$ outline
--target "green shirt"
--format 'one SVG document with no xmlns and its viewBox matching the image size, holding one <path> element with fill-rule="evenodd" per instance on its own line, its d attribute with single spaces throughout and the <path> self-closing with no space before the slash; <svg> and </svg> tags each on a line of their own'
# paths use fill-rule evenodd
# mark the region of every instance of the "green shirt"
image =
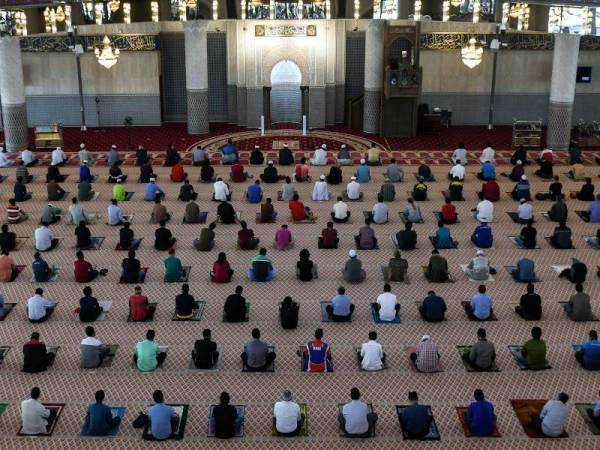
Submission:
<svg viewBox="0 0 600 450">
<path fill-rule="evenodd" d="M 438 255 L 433 255 L 430 259 L 429 264 L 427 268 L 426 274 L 430 281 L 435 282 L 443 282 L 448 280 L 448 265 L 446 260 L 442 256 Z"/>
<path fill-rule="evenodd" d="M 147 372 L 155 370 L 157 366 L 157 356 L 159 352 L 159 347 L 154 341 L 146 340 L 138 342 L 136 345 L 137 365 L 138 369 L 143 372 Z"/>
<path fill-rule="evenodd" d="M 179 258 L 171 255 L 164 260 L 165 271 L 165 275 L 164 282 L 175 282 L 182 278 L 184 274 L 183 266 Z"/>
<path fill-rule="evenodd" d="M 119 183 L 113 186 L 112 196 L 114 200 L 121 201 L 125 201 L 126 199 L 126 192 L 125 187 L 123 184 Z"/>
<path fill-rule="evenodd" d="M 522 353 L 526 360 L 528 368 L 532 370 L 540 370 L 546 368 L 546 343 L 542 340 L 531 339 L 524 344 L 522 351 Z"/>
</svg>

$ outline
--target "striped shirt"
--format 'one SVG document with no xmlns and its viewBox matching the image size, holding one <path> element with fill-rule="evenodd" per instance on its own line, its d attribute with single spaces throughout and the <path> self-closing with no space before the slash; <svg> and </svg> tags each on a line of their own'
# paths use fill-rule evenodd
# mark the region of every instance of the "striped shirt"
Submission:
<svg viewBox="0 0 600 450">
<path fill-rule="evenodd" d="M 7 221 L 10 223 L 17 223 L 20 221 L 21 217 L 24 213 L 22 209 L 17 205 L 9 205 L 7 208 Z"/>
</svg>

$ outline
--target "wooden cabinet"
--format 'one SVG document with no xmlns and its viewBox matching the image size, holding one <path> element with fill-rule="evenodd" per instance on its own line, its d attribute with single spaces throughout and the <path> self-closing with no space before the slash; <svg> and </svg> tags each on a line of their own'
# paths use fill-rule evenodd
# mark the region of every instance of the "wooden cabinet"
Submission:
<svg viewBox="0 0 600 450">
<path fill-rule="evenodd" d="M 519 120 L 514 119 L 513 124 L 512 145 L 514 149 L 520 146 L 528 148 L 541 148 L 542 132 L 542 120 L 533 121 Z"/>
<path fill-rule="evenodd" d="M 55 124 L 51 125 L 37 126 L 34 128 L 35 134 L 35 144 L 36 148 L 48 148 L 63 147 L 63 130 L 61 124 Z"/>
</svg>

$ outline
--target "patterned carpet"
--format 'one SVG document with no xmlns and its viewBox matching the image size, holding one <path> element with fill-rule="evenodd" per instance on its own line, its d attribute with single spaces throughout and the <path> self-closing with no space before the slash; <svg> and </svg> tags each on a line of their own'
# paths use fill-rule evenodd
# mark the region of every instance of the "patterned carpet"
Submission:
<svg viewBox="0 0 600 450">
<path fill-rule="evenodd" d="M 184 440 L 159 444 L 163 447 L 192 448 L 341 448 L 350 445 L 362 448 L 434 447 L 471 448 L 597 448 L 599 444 L 573 406 L 575 402 L 595 402 L 598 394 L 598 374 L 585 371 L 574 360 L 570 344 L 583 341 L 594 324 L 569 322 L 558 303 L 575 290 L 569 282 L 557 279 L 551 264 L 566 264 L 574 255 L 593 267 L 599 263 L 598 253 L 584 242 L 582 236 L 596 234 L 597 225 L 585 223 L 572 212 L 587 205 L 571 199 L 569 226 L 573 228 L 575 250 L 556 252 L 543 240 L 540 250 L 520 250 L 507 238 L 521 229 L 505 214 L 518 206 L 505 194 L 513 185 L 501 178 L 502 198 L 496 205 L 495 244 L 489 255 L 498 272 L 495 282 L 488 284 L 498 321 L 485 324 L 489 338 L 497 347 L 499 373 L 466 373 L 455 345 L 473 343 L 479 323 L 469 322 L 459 303 L 474 295 L 477 285 L 464 277 L 459 266 L 475 256 L 469 237 L 477 223 L 468 212 L 476 203 L 476 193 L 481 183 L 474 176 L 479 166 L 469 165 L 464 202 L 457 204 L 462 223 L 450 227 L 460 249 L 443 251 L 458 282 L 431 286 L 422 276 L 420 266 L 426 263 L 432 250 L 428 238 L 436 229 L 433 211 L 441 208 L 447 165 L 433 167 L 438 182 L 429 184 L 430 200 L 421 204 L 426 223 L 417 225 L 418 250 L 403 253 L 409 262 L 410 284 L 392 284 L 402 306 L 401 325 L 375 325 L 368 306 L 382 290 L 383 282 L 379 267 L 394 253 L 389 236 L 403 227 L 397 216 L 414 182 L 413 167 L 406 167 L 407 179 L 397 186 L 397 198 L 390 206 L 392 221 L 375 227 L 380 250 L 358 252 L 367 270 L 367 282 L 346 287 L 357 308 L 352 323 L 321 323 L 319 301 L 331 299 L 342 280 L 340 271 L 362 220 L 362 211 L 371 209 L 383 178 L 383 168 L 373 168 L 374 181 L 364 186 L 364 202 L 349 204 L 355 220 L 337 227 L 342 239 L 338 250 L 319 250 L 315 243 L 334 202 L 310 202 L 311 183 L 296 184 L 301 197 L 318 215 L 317 224 L 290 225 L 296 246 L 290 251 L 272 249 L 273 234 L 287 216 L 287 204 L 275 202 L 280 218 L 277 224 L 254 225 L 253 217 L 259 206 L 245 203 L 243 184 L 232 184 L 234 206 L 267 247 L 279 274 L 274 281 L 264 285 L 248 282 L 242 274 L 255 252 L 236 250 L 237 225 L 217 225 L 217 245 L 211 253 L 196 252 L 190 243 L 202 226 L 180 224 L 185 204 L 176 200 L 179 186 L 168 181 L 168 168 L 157 167 L 160 185 L 167 191 L 167 207 L 174 217 L 169 227 L 178 239 L 177 252 L 184 265 L 191 264 L 191 293 L 207 304 L 201 322 L 171 322 L 178 284 L 163 284 L 163 253 L 152 248 L 155 225 L 148 224 L 151 205 L 142 200 L 143 185 L 134 183 L 139 169 L 127 165 L 127 190 L 136 192 L 131 202 L 121 203 L 125 213 L 134 213 L 133 227 L 137 237 L 144 237 L 138 256 L 150 270 L 142 289 L 152 302 L 160 303 L 152 324 L 127 323 L 127 301 L 134 287 L 117 283 L 122 253 L 114 253 L 118 230 L 103 224 L 112 186 L 101 182 L 94 185 L 101 197 L 83 206 L 104 216 L 92 228 L 92 235 L 107 237 L 99 251 L 86 251 L 86 258 L 97 266 L 109 268 L 108 276 L 91 284 L 97 299 L 114 301 L 105 321 L 94 323 L 100 341 L 121 346 L 111 367 L 94 370 L 79 369 L 79 347 L 84 328 L 74 314 L 83 286 L 73 281 L 74 227 L 62 223 L 53 227 L 56 236 L 65 237 L 58 248 L 45 256 L 48 262 L 64 268 L 58 282 L 43 285 L 47 297 L 61 302 L 50 322 L 33 326 L 26 321 L 24 305 L 36 286 L 30 282 L 34 230 L 45 199 L 44 168 L 30 169 L 38 178 L 29 186 L 34 198 L 21 206 L 35 218 L 13 227 L 18 236 L 31 237 L 13 257 L 27 268 L 15 282 L 1 286 L 6 301 L 19 304 L 0 326 L 0 345 L 13 346 L 0 367 L 0 403 L 10 403 L 0 418 L 0 445 L 4 448 L 98 448 L 107 441 L 78 438 L 87 406 L 97 388 L 106 390 L 106 404 L 128 407 L 117 437 L 108 442 L 111 447 L 140 449 L 159 445 L 141 440 L 141 431 L 133 429 L 130 422 L 150 403 L 153 389 L 162 388 L 168 402 L 191 404 Z M 519 370 L 506 346 L 528 340 L 531 324 L 519 319 L 512 310 L 526 286 L 515 283 L 503 269 L 525 254 L 534 259 L 541 282 L 535 286 L 543 298 L 544 315 L 539 324 L 548 345 L 552 370 L 536 373 Z M 538 441 L 527 437 L 512 408 L 509 399 L 552 399 L 560 390 L 569 393 L 568 439 Z M 19 403 L 35 384 L 42 388 L 42 401 L 67 403 L 51 438 L 16 438 L 20 423 Z M 337 403 L 347 401 L 351 387 L 358 386 L 379 417 L 376 438 L 358 442 L 339 437 L 336 414 Z M 441 442 L 402 441 L 394 404 L 406 404 L 408 390 L 418 390 L 423 404 L 431 404 L 441 435 Z M 233 403 L 247 405 L 245 437 L 227 443 L 207 438 L 207 411 L 223 389 L 230 392 Z M 501 439 L 465 438 L 454 407 L 469 404 L 475 388 L 482 388 L 496 408 Z M 272 406 L 284 389 L 291 389 L 297 401 L 308 403 L 309 437 L 286 439 L 271 437 Z M 260 327 L 264 340 L 276 346 L 277 357 L 275 374 L 241 374 L 239 355 L 254 326 Z M 316 328 L 322 326 L 333 353 L 335 370 L 334 374 L 301 374 L 296 349 L 311 337 Z M 61 345 L 55 364 L 46 373 L 35 375 L 21 373 L 21 346 L 35 329 L 48 345 Z M 156 342 L 170 347 L 165 366 L 150 374 L 141 374 L 131 366 L 132 348 L 150 326 L 157 331 Z M 423 334 L 430 334 L 440 348 L 444 371 L 436 374 L 413 373 L 402 353 L 405 345 L 416 345 Z M 205 326 L 212 329 L 214 338 L 224 351 L 217 373 L 194 373 L 188 370 L 191 348 Z M 377 373 L 359 372 L 352 348 L 366 341 L 369 330 L 376 330 L 387 354 L 387 370 Z M 221 321 L 223 301 L 241 283 L 251 304 L 249 323 L 227 324 Z M 448 302 L 447 322 L 429 325 L 421 320 L 413 302 L 421 300 L 429 289 L 434 289 Z M 299 327 L 291 332 L 280 329 L 276 305 L 288 294 L 301 304 Z M 218 285 L 209 282 L 208 271 L 219 251 L 225 251 L 236 273 L 232 284 Z M 319 280 L 301 284 L 294 276 L 295 263 L 301 248 L 308 248 L 319 267 Z M 187 167 L 203 210 L 209 211 L 209 222 L 215 219 L 216 204 L 210 201 L 210 186 L 196 183 L 200 168 Z M 551 204 L 534 201 L 539 238 L 551 234 L 554 225 L 539 216 Z M 600 314 L 600 279 L 591 274 L 584 289 L 592 296 L 594 313 Z M 10 198 L 14 176 L 12 169 L 0 169 L 0 173 L 11 177 L 0 186 L 3 202 Z M 76 192 L 75 166 L 62 171 L 71 174 L 63 185 L 67 191 Z M 546 184 L 532 175 L 533 193 L 547 189 Z M 580 184 L 560 175 L 566 191 L 577 189 Z M 105 181 L 108 168 L 97 165 L 91 169 Z M 266 195 L 275 199 L 279 184 L 266 186 Z M 329 187 L 336 197 L 345 185 Z M 219 165 L 217 173 L 226 177 L 228 169 Z M 354 168 L 344 167 L 345 183 Z M 310 168 L 315 179 L 324 169 Z M 263 168 L 251 167 L 250 171 L 256 176 Z M 598 167 L 589 167 L 590 175 L 596 175 Z M 567 170 L 557 166 L 556 174 Z M 284 175 L 294 169 L 282 168 Z"/>
</svg>

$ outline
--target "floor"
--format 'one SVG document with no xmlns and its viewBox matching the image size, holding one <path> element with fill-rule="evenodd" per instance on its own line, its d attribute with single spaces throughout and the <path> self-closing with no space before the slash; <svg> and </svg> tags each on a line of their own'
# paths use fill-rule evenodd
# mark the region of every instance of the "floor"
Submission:
<svg viewBox="0 0 600 450">
<path fill-rule="evenodd" d="M 468 262 L 476 253 L 468 238 L 477 224 L 468 211 L 476 205 L 476 193 L 481 183 L 474 177 L 479 165 L 469 164 L 464 202 L 457 205 L 462 223 L 450 227 L 459 249 L 444 251 L 456 283 L 430 285 L 422 276 L 420 266 L 426 264 L 432 249 L 428 238 L 436 228 L 433 212 L 442 206 L 448 154 L 445 150 L 433 168 L 438 182 L 429 184 L 430 200 L 420 203 L 426 223 L 416 225 L 418 249 L 403 254 L 409 261 L 410 284 L 392 284 L 402 306 L 401 325 L 374 325 L 368 306 L 384 287 L 380 269 L 395 250 L 388 236 L 404 227 L 397 217 L 414 182 L 415 166 L 405 166 L 406 180 L 397 186 L 397 199 L 390 204 L 391 222 L 374 227 L 381 246 L 378 251 L 358 251 L 367 272 L 367 282 L 346 288 L 357 307 L 352 324 L 321 323 L 319 301 L 330 299 L 343 282 L 340 272 L 361 222 L 362 211 L 371 209 L 384 176 L 382 167 L 372 168 L 374 181 L 364 186 L 364 202 L 350 204 L 354 221 L 337 226 L 342 238 L 338 250 L 318 250 L 316 239 L 327 220 L 333 202 L 311 202 L 312 183 L 297 184 L 296 189 L 319 218 L 316 224 L 289 225 L 296 245 L 291 251 L 277 251 L 271 245 L 276 229 L 287 220 L 287 205 L 276 201 L 279 223 L 256 225 L 253 219 L 258 207 L 244 202 L 244 184 L 233 184 L 233 204 L 268 249 L 279 274 L 270 284 L 251 283 L 242 275 L 255 252 L 235 250 L 237 225 L 217 225 L 217 245 L 211 253 L 196 252 L 190 243 L 202 226 L 181 224 L 185 204 L 176 200 L 179 186 L 168 181 L 168 169 L 157 166 L 159 184 L 167 191 L 166 205 L 174 218 L 168 226 L 178 239 L 177 253 L 184 263 L 193 265 L 190 283 L 194 297 L 207 303 L 201 322 L 171 322 L 175 298 L 180 284 L 164 284 L 162 262 L 166 255 L 152 248 L 155 225 L 148 224 L 151 205 L 143 201 L 143 185 L 135 183 L 139 170 L 127 164 L 127 189 L 136 192 L 132 201 L 121 204 L 125 213 L 135 213 L 132 226 L 137 236 L 145 238 L 138 253 L 143 265 L 151 267 L 143 291 L 158 307 L 153 323 L 127 323 L 127 301 L 133 286 L 117 284 L 122 253 L 116 253 L 117 230 L 104 224 L 112 186 L 100 181 L 94 185 L 101 197 L 83 206 L 102 215 L 91 234 L 107 237 L 99 251 L 86 251 L 86 258 L 98 267 L 109 269 L 108 275 L 92 284 L 96 298 L 114 301 L 105 321 L 94 323 L 99 340 L 121 346 L 111 367 L 92 371 L 79 368 L 79 347 L 84 328 L 74 314 L 83 286 L 74 282 L 72 271 L 74 256 L 74 227 L 63 223 L 53 226 L 55 235 L 64 237 L 59 247 L 45 256 L 48 262 L 64 268 L 58 282 L 43 285 L 47 297 L 61 302 L 50 322 L 33 326 L 26 321 L 24 305 L 36 286 L 30 282 L 34 230 L 45 199 L 44 166 L 30 170 L 38 177 L 30 186 L 34 198 L 21 206 L 35 218 L 13 227 L 18 236 L 31 237 L 13 256 L 17 262 L 28 266 L 15 282 L 1 286 L 5 301 L 19 304 L 0 326 L 0 344 L 13 347 L 0 366 L 0 402 L 10 403 L 0 420 L 0 447 L 5 448 L 98 448 L 108 441 L 78 438 L 87 407 L 97 389 L 106 390 L 106 404 L 128 407 L 118 435 L 108 445 L 121 448 L 147 448 L 159 445 L 142 441 L 141 434 L 130 423 L 151 401 L 152 390 L 162 388 L 168 402 L 191 404 L 184 441 L 161 443 L 160 447 L 194 448 L 342 448 L 349 445 L 362 448 L 434 447 L 471 448 L 598 448 L 598 437 L 592 435 L 572 404 L 598 400 L 598 375 L 578 367 L 569 344 L 581 342 L 596 324 L 569 322 L 558 303 L 575 291 L 569 282 L 557 279 L 551 264 L 567 264 L 574 255 L 592 267 L 599 263 L 598 252 L 589 247 L 581 236 L 596 234 L 597 225 L 585 223 L 573 213 L 587 205 L 571 199 L 569 225 L 574 230 L 576 250 L 555 251 L 543 240 L 539 250 L 520 250 L 507 238 L 521 229 L 505 214 L 518 206 L 505 194 L 513 185 L 501 177 L 502 199 L 495 205 L 494 248 L 488 254 L 499 275 L 488 286 L 499 321 L 484 324 L 490 340 L 496 345 L 500 373 L 466 373 L 455 346 L 474 343 L 480 323 L 469 322 L 459 303 L 475 294 L 477 284 L 466 279 L 458 265 Z M 512 310 L 526 286 L 515 283 L 502 266 L 513 264 L 523 255 L 534 259 L 541 282 L 535 286 L 543 298 L 544 316 L 538 324 L 543 330 L 552 370 L 536 373 L 519 370 L 506 346 L 527 341 L 532 324 L 519 319 Z M 568 439 L 538 441 L 526 437 L 509 403 L 510 398 L 554 398 L 560 390 L 569 393 Z M 36 384 L 42 389 L 42 401 L 68 403 L 51 438 L 16 438 L 20 423 L 19 404 Z M 352 386 L 359 387 L 378 415 L 377 438 L 358 442 L 339 437 L 335 405 L 347 401 Z M 431 404 L 441 435 L 441 442 L 402 442 L 394 405 L 405 404 L 408 391 L 417 390 L 423 404 Z M 223 389 L 230 393 L 234 404 L 247 404 L 245 438 L 222 443 L 207 437 L 207 411 Z M 470 403 L 475 388 L 481 388 L 496 407 L 501 438 L 465 438 L 454 407 Z M 308 403 L 309 437 L 291 439 L 271 437 L 272 404 L 289 388 L 297 401 Z M 242 374 L 239 356 L 253 326 L 261 329 L 263 339 L 277 347 L 276 373 Z M 311 337 L 316 327 L 322 327 L 333 352 L 335 372 L 328 374 L 302 374 L 296 349 Z M 46 373 L 35 375 L 21 373 L 21 346 L 36 329 L 48 345 L 61 345 L 55 364 Z M 155 329 L 157 343 L 170 346 L 165 366 L 150 374 L 140 374 L 131 364 L 134 343 L 142 338 L 149 327 Z M 403 346 L 416 345 L 423 334 L 429 334 L 439 346 L 445 371 L 434 374 L 413 373 L 403 355 Z M 224 352 L 218 372 L 196 373 L 187 370 L 192 345 L 207 326 Z M 377 374 L 358 371 L 353 348 L 365 341 L 370 330 L 376 330 L 388 356 L 388 369 Z M 223 302 L 239 283 L 251 305 L 249 323 L 227 324 L 221 321 Z M 414 304 L 432 288 L 448 302 L 447 321 L 435 325 L 422 322 Z M 210 282 L 207 271 L 219 251 L 225 251 L 236 273 L 232 283 L 220 286 Z M 280 329 L 277 305 L 288 294 L 301 304 L 299 327 L 291 332 Z M 319 267 L 319 280 L 301 284 L 294 276 L 295 263 L 301 248 L 308 248 Z M 209 222 L 215 219 L 216 204 L 210 201 L 210 186 L 195 183 L 201 209 L 209 212 Z M 540 201 L 534 202 L 539 237 L 550 235 L 554 225 L 539 215 L 551 205 Z M 600 314 L 600 280 L 591 273 L 584 288 L 592 296 L 594 313 Z M 0 169 L 9 179 L 0 185 L 0 194 L 6 203 L 15 175 L 11 169 Z M 70 175 L 63 185 L 67 191 L 76 192 L 76 167 L 70 166 L 62 170 Z M 546 183 L 533 176 L 533 166 L 527 167 L 535 192 L 546 190 Z M 567 168 L 556 167 L 567 192 L 580 186 L 562 175 Z M 91 169 L 105 181 L 108 168 L 98 164 Z M 265 186 L 266 195 L 275 199 L 279 184 Z M 192 180 L 198 180 L 199 168 L 186 167 Z M 313 179 L 323 172 L 323 168 L 310 168 Z M 345 166 L 344 179 L 346 183 L 354 168 Z M 329 188 L 336 197 L 346 184 Z M 217 166 L 217 174 L 227 176 L 227 167 Z M 589 174 L 597 177 L 598 167 L 589 167 Z M 250 167 L 251 174 L 258 175 L 263 168 Z M 287 166 L 280 173 L 289 175 L 293 169 Z M 433 152 L 426 152 L 418 157 L 429 158 Z"/>
</svg>

